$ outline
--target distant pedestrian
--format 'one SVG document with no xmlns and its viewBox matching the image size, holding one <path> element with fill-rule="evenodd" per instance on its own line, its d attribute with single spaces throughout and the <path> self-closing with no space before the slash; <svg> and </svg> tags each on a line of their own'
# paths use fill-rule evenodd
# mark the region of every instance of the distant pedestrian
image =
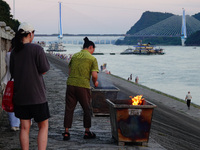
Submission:
<svg viewBox="0 0 200 150">
<path fill-rule="evenodd" d="M 103 70 L 103 65 L 101 65 L 100 67 L 101 69 L 101 73 Z"/>
<path fill-rule="evenodd" d="M 192 97 L 190 93 L 190 91 L 188 91 L 188 93 L 185 98 L 185 102 L 187 100 L 188 111 L 190 109 L 190 105 Z"/>
<path fill-rule="evenodd" d="M 130 80 L 132 80 L 132 74 L 130 74 Z"/>
<path fill-rule="evenodd" d="M 135 82 L 136 83 L 138 83 L 139 79 L 138 75 L 137 77 L 136 75 Z"/>
<path fill-rule="evenodd" d="M 96 58 L 92 55 L 95 49 L 95 44 L 86 37 L 85 36 L 84 41 L 83 50 L 73 55 L 69 64 L 69 76 L 67 80 L 67 86 L 66 97 L 65 102 L 66 100 L 64 121 L 65 133 L 61 134 L 63 135 L 63 140 L 69 140 L 70 138 L 69 128 L 71 128 L 73 119 L 73 115 L 74 111 L 78 101 L 82 107 L 84 112 L 83 121 L 83 125 L 85 129 L 84 139 L 89 139 L 94 138 L 96 137 L 95 133 L 94 133 L 90 131 L 91 123 L 91 105 L 90 101 L 91 97 L 90 84 L 90 79 L 92 75 L 92 80 L 95 87 L 99 86 L 98 85 L 98 80 L 97 82 L 98 74 L 98 64 Z"/>
<path fill-rule="evenodd" d="M 46 149 L 47 145 L 48 135 L 48 118 L 50 117 L 48 104 L 46 98 L 45 87 L 43 79 L 43 74 L 49 70 L 50 66 L 45 54 L 43 48 L 37 44 L 32 43 L 34 36 L 34 28 L 29 24 L 24 22 L 20 25 L 16 34 L 15 35 L 15 47 L 11 53 L 10 60 L 10 69 L 11 75 L 14 79 L 14 92 L 13 99 L 15 116 L 20 119 L 21 126 L 20 131 L 20 143 L 23 150 L 29 150 L 29 136 L 31 124 L 31 119 L 34 118 L 35 122 L 37 122 L 39 130 L 38 133 L 37 142 L 38 146 L 38 150 L 42 150 Z"/>
</svg>

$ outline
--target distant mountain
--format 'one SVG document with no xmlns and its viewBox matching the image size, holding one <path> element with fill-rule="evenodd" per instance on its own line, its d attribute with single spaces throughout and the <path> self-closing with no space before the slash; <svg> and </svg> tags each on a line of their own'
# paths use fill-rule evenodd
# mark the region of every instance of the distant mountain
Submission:
<svg viewBox="0 0 200 150">
<path fill-rule="evenodd" d="M 200 46 L 200 30 L 190 35 L 187 39 L 185 43 L 187 46 Z M 193 17 L 200 21 L 200 12 L 198 13 L 194 15 L 191 16 Z"/>
<path fill-rule="evenodd" d="M 174 15 L 174 14 L 169 13 L 153 12 L 148 11 L 144 12 L 138 22 L 133 26 L 131 28 L 126 34 L 133 34 L 140 31 L 141 30 L 142 30 L 161 21 L 166 19 Z"/>
<path fill-rule="evenodd" d="M 200 46 L 200 30 L 196 32 L 191 35 L 187 38 L 186 43 L 185 41 L 186 46 Z"/>
<path fill-rule="evenodd" d="M 200 12 L 194 15 L 191 16 L 193 17 L 200 21 Z"/>
<path fill-rule="evenodd" d="M 165 22 L 163 30 L 159 32 L 163 32 L 166 28 L 166 32 L 167 34 L 170 28 L 170 31 L 177 31 L 177 26 L 179 29 L 179 25 L 181 28 L 181 22 L 180 17 L 176 19 L 180 19 L 178 20 L 175 20 L 172 23 L 168 20 L 178 16 L 171 13 L 169 13 L 153 12 L 147 11 L 143 13 L 140 19 L 136 22 L 134 26 L 132 26 L 130 30 L 126 33 L 127 36 L 122 40 L 117 40 L 115 44 L 118 45 L 135 45 L 140 41 L 142 40 L 143 43 L 148 43 L 150 42 L 153 46 L 154 44 L 159 45 L 181 45 L 181 41 L 179 36 L 175 37 L 165 36 L 167 37 L 154 37 L 136 36 L 139 33 L 144 32 L 145 29 L 149 29 L 146 33 L 151 31 L 152 33 L 150 34 L 152 34 L 158 31 L 158 30 L 153 29 L 152 27 L 155 27 L 155 23 L 157 25 L 162 23 Z M 197 39 L 194 39 L 192 40 L 189 35 L 191 35 L 194 31 L 195 32 L 199 30 L 190 24 L 188 24 L 188 38 L 187 42 L 193 45 L 195 40 Z M 188 18 L 190 22 L 196 23 L 198 21 L 195 21 L 196 19 L 200 21 L 200 13 L 198 13 Z M 195 38 L 199 39 L 198 38 L 198 34 L 195 34 Z M 189 34 L 189 31 L 191 32 L 193 32 Z M 188 21 L 187 19 L 186 22 Z M 178 25 L 177 22 L 177 21 L 178 21 Z M 135 36 L 131 36 L 132 35 L 133 35 Z M 174 25 L 174 29 L 173 27 Z"/>
<path fill-rule="evenodd" d="M 174 45 L 181 44 L 180 38 L 174 37 L 176 38 L 158 37 L 148 37 L 150 38 L 144 37 L 131 37 L 131 35 L 132 35 L 146 28 L 151 26 L 168 18 L 174 16 L 174 14 L 170 13 L 153 12 L 148 11 L 144 12 L 138 22 L 133 26 L 132 25 L 131 29 L 125 34 L 130 35 L 124 38 L 124 40 L 117 40 L 115 44 L 118 45 L 134 45 L 138 43 L 138 41 L 142 40 L 144 44 L 145 43 L 151 42 L 151 44 L 155 44 L 160 45 L 164 43 L 167 45 Z"/>
</svg>

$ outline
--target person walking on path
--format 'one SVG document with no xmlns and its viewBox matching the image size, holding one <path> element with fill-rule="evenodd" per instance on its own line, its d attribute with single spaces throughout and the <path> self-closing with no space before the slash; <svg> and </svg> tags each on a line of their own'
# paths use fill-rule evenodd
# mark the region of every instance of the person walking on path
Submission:
<svg viewBox="0 0 200 150">
<path fill-rule="evenodd" d="M 190 93 L 190 91 L 188 91 L 188 93 L 185 98 L 185 100 L 187 100 L 188 111 L 190 109 L 190 105 L 192 97 Z"/>
<path fill-rule="evenodd" d="M 97 81 L 99 69 L 98 71 L 98 64 L 96 58 L 92 55 L 95 49 L 95 44 L 86 37 L 85 36 L 84 41 L 83 50 L 73 55 L 71 60 L 69 64 L 69 76 L 67 81 L 66 100 L 65 109 L 64 124 L 65 132 L 61 135 L 63 135 L 63 140 L 69 140 L 70 138 L 69 128 L 71 128 L 73 119 L 73 115 L 77 102 L 79 102 L 82 107 L 84 112 L 83 121 L 83 125 L 85 129 L 84 139 L 89 139 L 94 138 L 96 137 L 95 133 L 94 133 L 90 131 L 91 123 L 91 112 L 90 99 L 91 95 L 90 86 L 90 79 L 92 75 L 92 80 L 95 87 L 99 86 L 98 85 L 98 81 Z"/>
<path fill-rule="evenodd" d="M 136 84 L 138 84 L 139 78 L 140 77 L 136 76 L 135 81 Z"/>
<path fill-rule="evenodd" d="M 14 37 L 11 42 L 11 47 L 7 53 L 6 54 L 5 60 L 6 64 L 6 74 L 3 79 L 2 82 L 4 85 L 7 85 L 7 83 L 11 78 L 10 69 L 9 71 L 10 61 L 10 57 L 11 51 L 14 47 Z M 20 122 L 19 118 L 15 117 L 15 113 L 13 112 L 7 112 L 8 114 L 9 121 L 11 128 L 12 131 L 18 131 L 20 126 Z"/>
<path fill-rule="evenodd" d="M 14 90 L 13 99 L 15 116 L 20 118 L 20 122 L 21 126 L 20 131 L 20 143 L 23 150 L 29 150 L 29 135 L 31 124 L 31 119 L 34 118 L 35 122 L 37 122 L 39 130 L 37 140 L 38 146 L 38 150 L 45 150 L 47 146 L 48 132 L 48 119 L 50 116 L 48 104 L 46 98 L 45 91 L 45 87 L 43 79 L 43 74 L 49 70 L 50 66 L 43 49 L 41 46 L 32 43 L 34 36 L 34 30 L 33 26 L 29 24 L 24 22 L 19 27 L 17 32 L 15 36 L 15 47 L 11 53 L 10 60 L 10 69 L 11 75 L 14 80 Z"/>
</svg>

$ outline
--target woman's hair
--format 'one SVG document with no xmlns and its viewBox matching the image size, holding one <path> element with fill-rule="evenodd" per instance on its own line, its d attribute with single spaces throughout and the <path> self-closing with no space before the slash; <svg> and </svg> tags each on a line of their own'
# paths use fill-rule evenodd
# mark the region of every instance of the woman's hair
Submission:
<svg viewBox="0 0 200 150">
<path fill-rule="evenodd" d="M 27 37 L 29 33 L 24 33 L 24 30 L 20 29 L 20 30 L 16 32 L 15 36 L 14 40 L 15 38 L 14 43 L 14 51 L 17 52 L 18 52 L 22 49 L 23 49 L 24 46 L 23 41 L 22 41 L 24 37 Z"/>
<path fill-rule="evenodd" d="M 12 50 L 15 46 L 15 38 L 16 37 L 12 38 L 11 43 L 11 48 Z"/>
<path fill-rule="evenodd" d="M 93 46 L 93 48 L 95 48 L 95 44 L 86 37 L 84 39 L 83 49 L 90 47 L 88 46 Z"/>
</svg>

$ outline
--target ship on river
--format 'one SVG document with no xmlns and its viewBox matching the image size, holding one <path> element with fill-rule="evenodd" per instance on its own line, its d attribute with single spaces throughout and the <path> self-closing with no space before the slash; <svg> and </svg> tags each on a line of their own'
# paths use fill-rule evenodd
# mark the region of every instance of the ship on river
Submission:
<svg viewBox="0 0 200 150">
<path fill-rule="evenodd" d="M 63 44 L 61 43 L 51 43 L 48 48 L 47 51 L 50 52 L 54 51 L 55 52 L 63 52 L 68 50 L 65 50 Z"/>
<path fill-rule="evenodd" d="M 130 54 L 141 55 L 149 55 L 156 54 L 161 55 L 165 54 L 162 48 L 157 48 L 154 46 L 150 45 L 150 43 L 146 44 L 141 44 L 143 43 L 139 42 L 138 45 L 134 46 L 134 48 L 129 48 L 119 54 L 124 55 Z"/>
</svg>

